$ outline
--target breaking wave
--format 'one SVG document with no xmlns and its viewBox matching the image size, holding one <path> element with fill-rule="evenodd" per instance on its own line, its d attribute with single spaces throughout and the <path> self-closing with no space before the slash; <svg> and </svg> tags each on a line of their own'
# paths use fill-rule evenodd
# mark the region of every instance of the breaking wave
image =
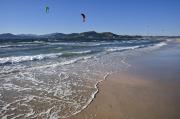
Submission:
<svg viewBox="0 0 180 119">
<path fill-rule="evenodd" d="M 42 54 L 38 55 L 23 56 L 16 56 L 6 57 L 0 58 L 0 64 L 15 63 L 23 62 L 27 61 L 40 60 L 46 59 L 55 58 L 59 57 L 63 55 L 64 57 L 64 55 L 75 54 L 88 54 L 92 52 L 91 50 L 86 50 L 88 51 L 81 51 L 73 52 L 59 53 Z"/>
<path fill-rule="evenodd" d="M 131 47 L 117 47 L 109 48 L 105 51 L 112 52 L 120 51 L 127 50 L 131 50 L 136 49 L 142 47 L 140 46 L 133 46 Z"/>
<path fill-rule="evenodd" d="M 27 61 L 40 60 L 47 58 L 54 58 L 58 57 L 62 55 L 62 53 L 54 53 L 50 54 L 42 54 L 38 55 L 26 56 L 18 56 L 6 57 L 0 58 L 0 64 L 12 63 L 16 63 L 23 62 Z"/>
</svg>

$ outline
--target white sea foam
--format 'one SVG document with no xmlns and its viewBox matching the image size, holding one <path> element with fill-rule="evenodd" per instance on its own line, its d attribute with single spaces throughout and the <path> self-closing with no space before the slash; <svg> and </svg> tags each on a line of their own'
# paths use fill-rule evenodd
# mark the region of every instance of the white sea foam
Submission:
<svg viewBox="0 0 180 119">
<path fill-rule="evenodd" d="M 12 48 L 16 47 L 20 47 L 29 46 L 34 46 L 39 44 L 35 43 L 37 44 L 33 43 L 35 44 L 30 43 L 32 44 L 28 43 L 25 44 L 21 43 L 23 44 L 19 44 L 5 45 L 0 45 L 0 48 L 9 48 L 14 47 Z"/>
<path fill-rule="evenodd" d="M 107 48 L 107 50 L 105 51 L 112 52 L 125 50 L 131 50 L 136 49 L 141 47 L 139 46 L 134 46 L 130 47 L 119 47 Z"/>
<path fill-rule="evenodd" d="M 0 48 L 4 48 L 9 47 L 12 45 L 0 45 Z"/>
<path fill-rule="evenodd" d="M 159 48 L 168 44 L 165 42 L 161 42 L 152 46 L 155 48 Z"/>
<path fill-rule="evenodd" d="M 25 115 L 24 114 L 20 114 L 16 116 L 15 116 L 12 118 L 10 119 L 16 119 L 21 117 Z"/>
<path fill-rule="evenodd" d="M 76 112 L 71 114 L 70 116 L 65 116 L 61 118 L 67 118 L 73 115 L 75 115 L 79 113 L 89 106 L 89 104 L 93 101 L 96 96 L 97 93 L 99 92 L 98 85 L 102 82 L 107 79 L 108 76 L 112 74 L 112 71 L 111 73 L 107 73 L 106 76 L 105 74 L 102 80 L 100 80 L 97 82 L 96 83 L 94 86 L 94 88 L 97 90 L 95 92 L 91 94 L 91 96 L 87 102 L 85 106 L 83 106 L 81 110 L 77 111 Z"/>
<path fill-rule="evenodd" d="M 49 54 L 43 54 L 37 55 L 23 56 L 16 56 L 6 57 L 0 58 L 0 64 L 11 63 L 16 63 L 23 62 L 27 61 L 40 60 L 47 58 L 56 58 L 62 55 L 64 53 L 51 53 Z M 87 51 L 68 52 L 68 53 L 81 54 L 85 54 L 93 52 L 91 50 L 87 50 Z M 65 62 L 60 64 L 64 65 L 62 64 L 68 64 L 72 62 L 72 63 L 76 61 L 74 60 L 70 61 L 67 61 L 67 63 Z M 80 59 L 81 58 L 77 58 L 76 60 Z"/>
<path fill-rule="evenodd" d="M 1 46 L 0 47 L 1 48 L 6 48 L 17 47 L 21 47 L 26 45 L 3 45 Z"/>
<path fill-rule="evenodd" d="M 68 53 L 80 54 L 85 54 L 93 52 L 91 50 L 87 50 L 85 51 L 80 51 L 74 52 L 70 52 Z"/>
<path fill-rule="evenodd" d="M 81 60 L 86 60 L 92 58 L 92 56 L 84 56 L 86 57 L 81 57 L 70 60 L 59 63 L 58 65 L 67 65 L 75 63 Z"/>
<path fill-rule="evenodd" d="M 93 56 L 83 56 L 85 57 L 80 57 L 69 60 L 68 60 L 58 63 L 51 64 L 42 66 L 36 66 L 38 67 L 35 66 L 31 68 L 27 69 L 29 70 L 38 69 L 42 69 L 52 67 L 50 68 L 54 67 L 66 65 L 69 65 L 75 63 L 79 61 L 87 61 L 89 59 L 93 58 Z"/>
<path fill-rule="evenodd" d="M 13 47 L 21 47 L 26 45 L 24 44 L 20 44 L 22 45 L 18 44 L 19 45 L 15 44 L 13 45 L 0 45 L 0 48 L 4 48 Z"/>
<path fill-rule="evenodd" d="M 53 53 L 49 54 L 42 54 L 38 55 L 26 56 L 16 56 L 6 57 L 0 58 L 0 64 L 9 63 L 15 63 L 27 61 L 37 60 L 41 60 L 47 58 L 54 58 L 58 57 L 62 55 L 62 53 Z"/>
<path fill-rule="evenodd" d="M 58 43 L 54 42 L 56 43 L 46 43 L 49 45 L 64 45 L 68 46 L 69 45 L 77 45 L 77 43 L 67 42 L 56 42 Z"/>
<path fill-rule="evenodd" d="M 159 43 L 148 45 L 150 46 L 144 47 L 147 51 L 150 50 L 155 50 L 167 45 L 167 42 L 159 42 Z M 145 50 L 144 49 L 144 51 L 145 51 Z"/>
</svg>

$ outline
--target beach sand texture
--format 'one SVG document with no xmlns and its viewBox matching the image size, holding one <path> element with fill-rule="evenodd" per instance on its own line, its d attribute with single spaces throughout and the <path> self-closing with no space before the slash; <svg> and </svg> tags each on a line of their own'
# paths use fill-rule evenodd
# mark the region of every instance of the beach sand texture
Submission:
<svg viewBox="0 0 180 119">
<path fill-rule="evenodd" d="M 99 92 L 96 97 L 93 101 L 85 110 L 78 114 L 68 119 L 180 119 L 180 85 L 180 56 L 179 47 L 176 43 L 172 43 L 172 44 L 163 49 L 160 50 L 154 53 L 154 52 L 139 58 L 133 59 L 129 62 L 133 65 L 128 71 L 117 73 L 111 75 L 103 82 L 99 84 Z"/>
</svg>

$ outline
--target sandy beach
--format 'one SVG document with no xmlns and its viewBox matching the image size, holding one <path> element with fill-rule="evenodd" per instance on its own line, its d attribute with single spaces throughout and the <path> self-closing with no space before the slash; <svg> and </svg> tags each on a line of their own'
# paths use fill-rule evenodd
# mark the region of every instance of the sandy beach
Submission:
<svg viewBox="0 0 180 119">
<path fill-rule="evenodd" d="M 178 19 L 180 19 L 180 0 L 143 0 L 139 1 L 135 0 L 102 0 L 23 0 L 0 0 L 0 98 L 0 119 L 180 119 L 180 23 Z"/>
<path fill-rule="evenodd" d="M 102 82 L 98 85 L 99 89 L 99 93 L 96 96 L 92 103 L 84 110 L 80 113 L 76 115 L 69 118 L 70 119 L 180 119 L 180 112 L 179 114 L 180 106 L 180 62 L 179 64 L 180 59 L 179 44 L 175 43 L 170 43 L 169 45 L 151 53 L 145 54 L 140 57 L 130 60 L 131 67 L 126 71 L 112 74 L 108 76 L 106 80 Z"/>
</svg>

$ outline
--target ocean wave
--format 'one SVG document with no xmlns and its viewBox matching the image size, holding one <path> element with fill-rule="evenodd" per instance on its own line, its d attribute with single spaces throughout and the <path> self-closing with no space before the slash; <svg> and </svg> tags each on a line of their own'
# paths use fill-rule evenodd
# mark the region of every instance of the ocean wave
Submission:
<svg viewBox="0 0 180 119">
<path fill-rule="evenodd" d="M 134 50 L 135 49 L 147 47 L 148 48 L 149 47 L 150 48 L 157 49 L 163 46 L 167 45 L 167 43 L 165 42 L 158 42 L 160 43 L 146 45 L 130 46 L 131 47 L 116 47 L 106 48 L 106 51 L 109 52 L 114 52 L 128 50 Z"/>
<path fill-rule="evenodd" d="M 167 43 L 165 42 L 161 42 L 152 46 L 155 48 L 157 48 L 167 45 Z"/>
<path fill-rule="evenodd" d="M 54 58 L 58 57 L 62 55 L 62 53 L 53 53 L 49 54 L 41 54 L 37 55 L 25 56 L 16 56 L 6 57 L 0 58 L 0 64 L 11 63 L 16 63 L 23 62 L 27 61 L 40 60 L 47 58 Z"/>
<path fill-rule="evenodd" d="M 70 42 L 55 42 L 53 43 L 49 42 L 46 44 L 51 45 L 67 45 L 65 46 L 71 45 L 75 45 L 79 43 L 76 43 L 72 42 L 74 43 Z"/>
<path fill-rule="evenodd" d="M 93 56 L 83 56 L 85 57 L 81 57 L 70 60 L 66 61 L 60 63 L 59 65 L 67 65 L 75 63 L 82 60 L 87 60 L 93 58 Z"/>
<path fill-rule="evenodd" d="M 15 47 L 21 47 L 26 45 L 1 45 L 0 48 L 4 48 Z"/>
<path fill-rule="evenodd" d="M 0 45 L 0 48 L 4 48 L 11 47 L 11 45 Z"/>
<path fill-rule="evenodd" d="M 109 52 L 113 52 L 127 50 L 131 50 L 136 49 L 141 47 L 143 46 L 132 46 L 130 47 L 119 47 L 107 48 L 106 51 Z"/>
<path fill-rule="evenodd" d="M 36 43 L 31 43 L 27 44 L 28 43 L 24 44 L 19 44 L 5 45 L 0 45 L 0 48 L 9 48 L 13 47 L 11 48 L 20 47 L 24 47 L 27 46 L 25 47 L 29 46 L 33 46 L 40 45 L 38 43 L 34 44 Z"/>
<path fill-rule="evenodd" d="M 87 51 L 81 51 L 73 52 L 69 52 L 67 53 L 78 54 L 85 54 L 93 52 L 90 50 L 85 50 Z"/>
<path fill-rule="evenodd" d="M 147 48 L 153 50 L 158 49 L 162 47 L 167 45 L 167 43 L 165 42 L 160 42 L 158 43 L 149 45 Z"/>
<path fill-rule="evenodd" d="M 46 44 L 50 45 L 60 45 L 73 46 L 96 46 L 107 45 L 111 45 L 119 43 L 122 43 L 118 41 L 115 42 L 115 41 L 111 42 L 63 42 L 49 43 Z"/>
</svg>

